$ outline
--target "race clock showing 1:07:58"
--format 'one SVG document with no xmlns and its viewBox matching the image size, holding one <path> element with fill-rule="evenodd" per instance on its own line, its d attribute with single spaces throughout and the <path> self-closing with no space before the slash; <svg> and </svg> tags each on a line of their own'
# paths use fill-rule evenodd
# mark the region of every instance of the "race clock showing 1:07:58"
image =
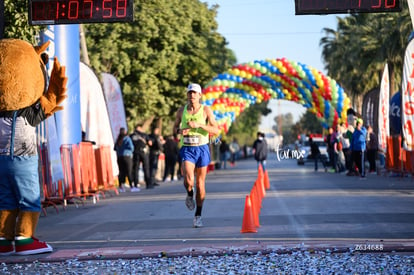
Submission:
<svg viewBox="0 0 414 275">
<path fill-rule="evenodd" d="M 29 24 L 34 25 L 45 25 L 68 24 L 93 23 L 120 22 L 129 22 L 133 21 L 133 0 L 29 0 Z"/>
<path fill-rule="evenodd" d="M 318 14 L 326 14 L 349 13 L 367 13 L 390 12 L 397 12 L 401 11 L 401 0 L 295 0 L 295 15 Z"/>
</svg>

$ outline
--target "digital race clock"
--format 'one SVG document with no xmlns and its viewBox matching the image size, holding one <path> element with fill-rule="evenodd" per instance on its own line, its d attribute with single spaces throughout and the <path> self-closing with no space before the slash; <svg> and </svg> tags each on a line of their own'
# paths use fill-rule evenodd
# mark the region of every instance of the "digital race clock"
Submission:
<svg viewBox="0 0 414 275">
<path fill-rule="evenodd" d="M 314 14 L 323 14 L 346 13 L 366 13 L 389 12 L 396 12 L 401 11 L 401 0 L 295 0 L 295 15 Z"/>
<path fill-rule="evenodd" d="M 87 23 L 123 22 L 129 21 L 133 21 L 133 0 L 29 0 L 29 24 L 34 25 L 76 24 Z"/>
</svg>

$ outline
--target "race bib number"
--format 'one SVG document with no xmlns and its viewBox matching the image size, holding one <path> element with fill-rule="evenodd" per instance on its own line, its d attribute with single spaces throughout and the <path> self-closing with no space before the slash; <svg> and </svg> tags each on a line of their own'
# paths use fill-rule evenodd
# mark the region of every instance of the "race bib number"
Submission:
<svg viewBox="0 0 414 275">
<path fill-rule="evenodd" d="M 193 145 L 198 145 L 200 141 L 200 137 L 198 136 L 184 136 L 183 139 L 183 144 L 186 145 L 195 146 Z"/>
</svg>

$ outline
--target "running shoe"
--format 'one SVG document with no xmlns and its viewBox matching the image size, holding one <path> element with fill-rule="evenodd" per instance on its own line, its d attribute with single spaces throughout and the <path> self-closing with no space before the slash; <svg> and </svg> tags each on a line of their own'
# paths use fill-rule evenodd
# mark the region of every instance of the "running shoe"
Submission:
<svg viewBox="0 0 414 275">
<path fill-rule="evenodd" d="M 185 203 L 187 207 L 190 211 L 194 210 L 195 206 L 195 203 L 193 197 L 189 196 L 187 196 Z"/>
<path fill-rule="evenodd" d="M 202 221 L 201 216 L 195 216 L 193 222 L 193 226 L 194 228 L 198 228 L 203 227 L 203 225 Z"/>
</svg>

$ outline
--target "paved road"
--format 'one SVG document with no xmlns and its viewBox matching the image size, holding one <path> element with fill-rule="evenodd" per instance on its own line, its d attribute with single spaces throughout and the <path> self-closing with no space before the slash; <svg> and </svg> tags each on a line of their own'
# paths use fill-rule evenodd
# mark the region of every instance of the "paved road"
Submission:
<svg viewBox="0 0 414 275">
<path fill-rule="evenodd" d="M 107 196 L 94 204 L 89 200 L 82 206 L 68 205 L 65 211 L 59 206 L 59 214 L 52 208 L 47 208 L 48 215 L 41 217 L 37 230 L 37 237 L 50 243 L 55 249 L 54 253 L 27 257 L 10 256 L 5 261 L 44 260 L 56 260 L 74 257 L 96 257 L 103 254 L 109 257 L 134 257 L 138 255 L 154 255 L 161 252 L 172 254 L 197 253 L 214 253 L 230 250 L 268 249 L 315 248 L 355 249 L 363 251 L 379 249 L 385 250 L 414 251 L 414 181 L 410 178 L 397 178 L 374 175 L 368 175 L 366 180 L 334 173 L 314 172 L 312 165 L 298 166 L 295 160 L 278 160 L 276 155 L 272 154 L 268 163 L 270 186 L 263 200 L 260 215 L 260 226 L 257 233 L 240 233 L 242 225 L 245 198 L 250 192 L 257 177 L 256 164 L 252 159 L 239 161 L 236 167 L 210 172 L 207 177 L 207 196 L 203 212 L 204 227 L 198 229 L 192 228 L 193 213 L 187 210 L 184 203 L 185 193 L 181 182 L 167 182 L 152 190 L 143 190 L 138 193 L 123 193 L 118 196 Z"/>
</svg>

